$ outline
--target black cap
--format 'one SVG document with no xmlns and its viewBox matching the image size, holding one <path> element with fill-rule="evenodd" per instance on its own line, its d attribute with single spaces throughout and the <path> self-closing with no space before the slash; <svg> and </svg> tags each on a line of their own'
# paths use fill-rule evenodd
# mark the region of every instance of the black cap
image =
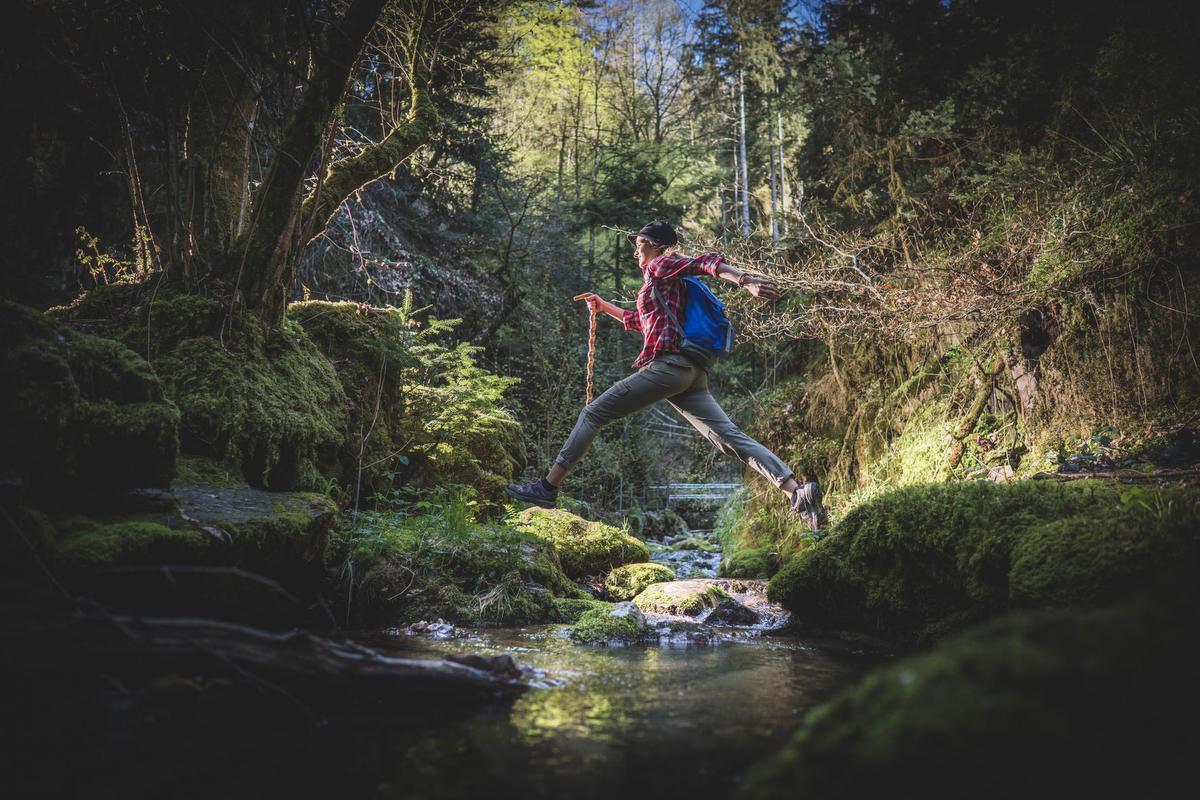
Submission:
<svg viewBox="0 0 1200 800">
<path fill-rule="evenodd" d="M 638 236 L 643 237 L 660 246 L 672 246 L 678 244 L 678 238 L 674 229 L 668 222 L 656 220 L 646 224 L 636 233 L 627 234 L 628 241 L 635 242 Z"/>
</svg>

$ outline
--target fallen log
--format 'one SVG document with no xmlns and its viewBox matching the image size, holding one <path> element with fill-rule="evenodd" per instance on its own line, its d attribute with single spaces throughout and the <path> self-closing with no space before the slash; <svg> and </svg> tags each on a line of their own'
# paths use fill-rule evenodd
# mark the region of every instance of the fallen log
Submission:
<svg viewBox="0 0 1200 800">
<path fill-rule="evenodd" d="M 1178 469 L 1166 469 L 1147 472 L 1131 469 L 1121 469 L 1082 471 L 1071 473 L 1047 472 L 1038 472 L 1031 477 L 1035 480 L 1054 480 L 1065 481 L 1087 479 L 1106 479 L 1124 482 L 1149 482 L 1183 480 L 1200 478 L 1200 468 L 1182 468 Z"/>
<path fill-rule="evenodd" d="M 475 702 L 513 695 L 526 687 L 510 657 L 502 657 L 469 665 L 445 659 L 396 658 L 351 641 L 340 641 L 297 630 L 280 633 L 212 619 L 112 615 L 98 609 L 70 613 L 6 606 L 0 608 L 0 642 L 6 655 L 5 669 L 39 679 L 76 678 L 83 674 L 152 676 L 171 673 L 215 676 L 275 692 L 310 710 L 344 707 L 344 703 L 377 705 L 397 701 L 407 705 L 463 701 Z"/>
</svg>

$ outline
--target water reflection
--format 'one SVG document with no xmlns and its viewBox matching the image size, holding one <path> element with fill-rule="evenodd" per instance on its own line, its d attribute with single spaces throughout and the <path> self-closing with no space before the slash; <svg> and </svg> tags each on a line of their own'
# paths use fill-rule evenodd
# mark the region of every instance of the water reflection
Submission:
<svg viewBox="0 0 1200 800">
<path fill-rule="evenodd" d="M 537 685 L 509 706 L 446 722 L 412 741 L 392 741 L 387 774 L 379 787 L 380 795 L 435 798 L 495 794 L 529 797 L 673 796 L 685 792 L 706 796 L 733 790 L 750 764 L 779 745 L 795 727 L 801 714 L 868 668 L 868 659 L 793 642 L 764 639 L 702 647 L 666 647 L 592 648 L 571 644 L 560 625 L 529 629 L 491 631 L 468 638 L 435 642 L 409 640 L 395 644 L 411 655 L 414 649 L 434 656 L 448 652 L 513 653 L 522 665 L 535 669 Z"/>
</svg>

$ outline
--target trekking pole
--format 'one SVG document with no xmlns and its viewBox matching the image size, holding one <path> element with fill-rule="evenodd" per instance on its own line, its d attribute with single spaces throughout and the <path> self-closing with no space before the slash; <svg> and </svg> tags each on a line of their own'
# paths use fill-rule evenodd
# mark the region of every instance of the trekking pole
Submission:
<svg viewBox="0 0 1200 800">
<path fill-rule="evenodd" d="M 595 344 L 597 310 L 589 304 L 590 319 L 589 324 L 588 353 L 586 373 L 586 403 L 591 404 L 593 397 L 593 387 Z M 574 301 L 584 300 L 590 293 L 584 293 L 574 297 Z"/>
</svg>

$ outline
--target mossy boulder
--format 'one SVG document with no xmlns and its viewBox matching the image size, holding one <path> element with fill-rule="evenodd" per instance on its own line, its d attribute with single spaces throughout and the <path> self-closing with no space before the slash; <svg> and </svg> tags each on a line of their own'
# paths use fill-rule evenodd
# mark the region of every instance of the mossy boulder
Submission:
<svg viewBox="0 0 1200 800">
<path fill-rule="evenodd" d="M 561 598 L 555 597 L 552 601 L 555 612 L 555 621 L 566 623 L 576 623 L 584 613 L 591 611 L 601 611 L 606 613 L 612 610 L 616 604 L 587 597 L 571 597 Z"/>
<path fill-rule="evenodd" d="M 0 300 L 0 338 L 6 343 L 0 362 L 6 388 L 0 397 L 0 459 L 18 472 L 31 494 L 42 496 L 109 493 L 130 487 L 166 487 L 173 476 L 179 445 L 180 412 L 165 398 L 159 379 L 146 361 L 117 341 L 80 333 L 43 313 Z"/>
<path fill-rule="evenodd" d="M 148 358 L 162 381 L 164 394 L 178 406 L 181 415 L 180 436 L 182 452 L 225 459 L 253 486 L 278 490 L 321 488 L 326 479 L 339 475 L 339 455 L 348 440 L 348 401 L 331 363 L 311 342 L 302 327 L 288 322 L 276 329 L 252 313 L 232 312 L 220 301 L 192 294 L 152 293 L 134 285 L 93 290 L 55 313 L 77 327 L 104 330 Z"/>
<path fill-rule="evenodd" d="M 55 558 L 55 564 L 67 570 L 103 567 L 161 564 L 200 563 L 210 560 L 218 542 L 213 536 L 194 528 L 172 528 L 156 522 L 141 520 L 98 521 L 90 518 L 76 516 L 62 519 L 57 523 L 58 537 Z"/>
<path fill-rule="evenodd" d="M 459 624 L 478 625 L 526 624 L 560 621 L 575 617 L 585 609 L 567 601 L 589 602 L 586 593 L 563 573 L 552 550 L 543 542 L 505 526 L 450 520 L 446 516 L 404 517 L 383 511 L 362 515 L 354 526 L 338 532 L 334 559 L 342 564 L 341 575 L 349 584 L 345 591 L 355 599 L 351 610 L 366 624 L 392 624 L 440 618 Z"/>
<path fill-rule="evenodd" d="M 177 483 L 172 490 L 179 499 L 182 514 L 195 524 L 218 531 L 228 539 L 228 544 L 220 549 L 220 562 L 270 577 L 297 594 L 308 595 L 318 591 L 325 578 L 325 558 L 331 531 L 336 517 L 337 507 L 326 495 L 312 492 L 275 492 L 262 490 L 239 482 L 235 484 Z"/>
<path fill-rule="evenodd" d="M 647 621 L 639 608 L 633 603 L 626 601 L 615 605 L 610 609 L 595 609 L 584 612 L 572 628 L 569 636 L 575 641 L 587 644 L 612 645 L 631 644 L 648 637 L 650 631 Z"/>
<path fill-rule="evenodd" d="M 715 553 L 720 551 L 720 545 L 716 543 L 697 536 L 689 536 L 671 546 L 671 549 L 676 551 L 693 550 L 698 550 L 707 553 Z"/>
<path fill-rule="evenodd" d="M 653 563 L 638 563 L 625 565 L 612 570 L 605 579 L 604 586 L 605 591 L 610 598 L 617 601 L 631 600 L 650 585 L 661 582 L 674 581 L 676 577 L 674 570 L 661 564 Z"/>
<path fill-rule="evenodd" d="M 585 520 L 568 512 L 556 509 L 529 508 L 521 512 L 515 520 L 516 528 L 547 544 L 557 556 L 564 572 L 571 577 L 598 575 L 627 564 L 648 562 L 650 553 L 645 544 L 622 530 L 599 522 Z"/>
<path fill-rule="evenodd" d="M 110 568 L 153 564 L 231 566 L 265 576 L 298 593 L 314 593 L 324 579 L 326 546 L 337 508 L 326 495 L 304 492 L 269 492 L 238 482 L 220 484 L 176 482 L 169 497 L 174 507 L 158 511 L 95 511 L 86 516 L 74 514 L 49 515 L 53 541 L 49 555 L 50 562 L 68 569 Z"/>
<path fill-rule="evenodd" d="M 446 345 L 431 336 L 447 329 L 447 323 L 432 321 L 422 327 L 405 308 L 375 308 L 347 302 L 306 301 L 289 305 L 288 319 L 302 326 L 322 353 L 334 364 L 342 390 L 350 401 L 349 444 L 342 456 L 344 484 L 358 485 L 361 497 L 387 491 L 396 482 L 429 486 L 454 483 L 472 486 L 483 500 L 497 508 L 506 497 L 505 486 L 525 465 L 525 447 L 520 424 L 499 406 L 502 393 L 512 381 L 481 370 L 474 362 L 475 348 L 465 344 Z"/>
<path fill-rule="evenodd" d="M 768 548 L 746 548 L 734 550 L 722 559 L 720 570 L 720 576 L 725 577 L 743 579 L 767 578 L 774 574 L 779 568 L 779 560 L 776 554 Z"/>
<path fill-rule="evenodd" d="M 714 581 L 703 579 L 686 580 L 656 583 L 648 587 L 634 597 L 633 601 L 643 612 L 664 615 L 696 617 L 709 612 L 730 596 Z"/>
<path fill-rule="evenodd" d="M 1171 796 L 1192 777 L 1196 718 L 1200 703 L 1193 676 L 1200 640 L 1194 621 L 1197 596 L 1195 570 L 1172 589 L 1130 599 L 1101 610 L 1021 612 L 946 641 L 930 652 L 881 668 L 809 715 L 790 743 L 751 772 L 741 797 L 758 799 L 799 797 L 854 798 L 884 795 L 947 798 Z"/>
<path fill-rule="evenodd" d="M 684 534 L 688 533 L 688 526 L 681 516 L 671 508 L 660 510 L 640 510 L 629 513 L 624 516 L 625 522 L 631 533 L 641 539 L 662 539 L 672 535 Z"/>
<path fill-rule="evenodd" d="M 789 561 L 770 582 L 769 597 L 804 619 L 849 629 L 866 630 L 902 638 L 938 635 L 1009 609 L 1096 605 L 1143 585 L 1176 559 L 1190 557 L 1200 543 L 1200 494 L 1190 490 L 1122 486 L 1097 481 L 1068 483 L 1028 481 L 1014 484 L 960 483 L 910 487 L 884 495 L 850 511 L 826 539 L 809 547 Z"/>
</svg>

